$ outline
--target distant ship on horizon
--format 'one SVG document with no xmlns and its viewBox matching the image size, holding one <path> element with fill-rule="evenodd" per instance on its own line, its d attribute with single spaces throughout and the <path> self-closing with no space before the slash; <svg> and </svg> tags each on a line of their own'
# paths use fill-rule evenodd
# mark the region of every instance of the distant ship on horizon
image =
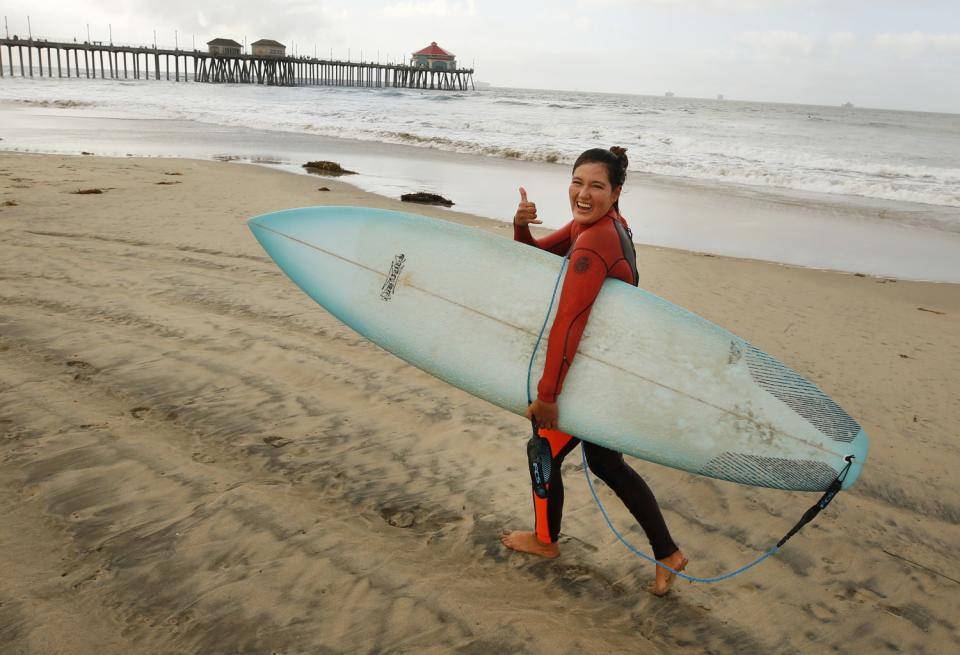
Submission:
<svg viewBox="0 0 960 655">
<path fill-rule="evenodd" d="M 854 108 L 854 104 L 848 101 L 842 104 L 841 107 L 846 108 Z"/>
</svg>

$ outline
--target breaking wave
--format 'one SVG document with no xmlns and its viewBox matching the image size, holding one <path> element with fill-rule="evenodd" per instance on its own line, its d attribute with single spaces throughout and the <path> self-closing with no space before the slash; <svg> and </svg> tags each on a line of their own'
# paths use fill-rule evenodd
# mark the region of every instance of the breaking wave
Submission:
<svg viewBox="0 0 960 655">
<path fill-rule="evenodd" d="M 142 118 L 161 118 L 399 144 L 503 159 L 569 164 L 587 147 L 616 145 L 627 146 L 631 171 L 774 190 L 782 189 L 960 208 L 960 121 L 951 115 L 655 97 L 490 88 L 481 93 L 388 89 L 312 87 L 294 88 L 96 80 L 27 80 L 15 78 L 0 86 L 0 99 L 27 108 L 93 112 Z"/>
</svg>

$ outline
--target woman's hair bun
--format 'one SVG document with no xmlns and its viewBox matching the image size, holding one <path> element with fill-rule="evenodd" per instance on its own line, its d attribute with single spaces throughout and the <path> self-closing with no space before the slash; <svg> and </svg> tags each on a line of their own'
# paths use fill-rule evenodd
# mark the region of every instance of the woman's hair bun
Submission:
<svg viewBox="0 0 960 655">
<path fill-rule="evenodd" d="M 621 164 L 624 169 L 626 169 L 628 165 L 628 159 L 626 155 L 627 149 L 620 146 L 613 146 L 608 149 L 616 157 Z"/>
</svg>

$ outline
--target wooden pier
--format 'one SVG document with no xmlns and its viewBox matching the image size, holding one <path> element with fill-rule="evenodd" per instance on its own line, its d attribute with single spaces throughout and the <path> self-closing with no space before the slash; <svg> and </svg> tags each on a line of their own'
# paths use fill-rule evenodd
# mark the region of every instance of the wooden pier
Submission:
<svg viewBox="0 0 960 655">
<path fill-rule="evenodd" d="M 124 46 L 87 43 L 52 42 L 38 39 L 0 39 L 0 76 L 105 79 L 163 79 L 179 82 L 242 83 L 287 86 L 315 85 L 320 86 L 383 87 L 444 90 L 474 90 L 473 69 L 433 70 L 404 65 L 341 61 L 302 57 L 209 54 L 198 50 L 160 49 L 148 46 Z"/>
</svg>

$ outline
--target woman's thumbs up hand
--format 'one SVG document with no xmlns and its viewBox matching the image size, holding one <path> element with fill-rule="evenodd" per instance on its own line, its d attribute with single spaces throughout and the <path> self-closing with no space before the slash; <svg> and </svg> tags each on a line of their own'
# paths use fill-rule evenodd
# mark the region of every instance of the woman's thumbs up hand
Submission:
<svg viewBox="0 0 960 655">
<path fill-rule="evenodd" d="M 520 202 L 513 221 L 515 225 L 524 226 L 532 224 L 540 224 L 543 222 L 537 218 L 536 204 L 528 201 L 526 190 L 522 187 L 519 188 L 520 196 Z"/>
</svg>

